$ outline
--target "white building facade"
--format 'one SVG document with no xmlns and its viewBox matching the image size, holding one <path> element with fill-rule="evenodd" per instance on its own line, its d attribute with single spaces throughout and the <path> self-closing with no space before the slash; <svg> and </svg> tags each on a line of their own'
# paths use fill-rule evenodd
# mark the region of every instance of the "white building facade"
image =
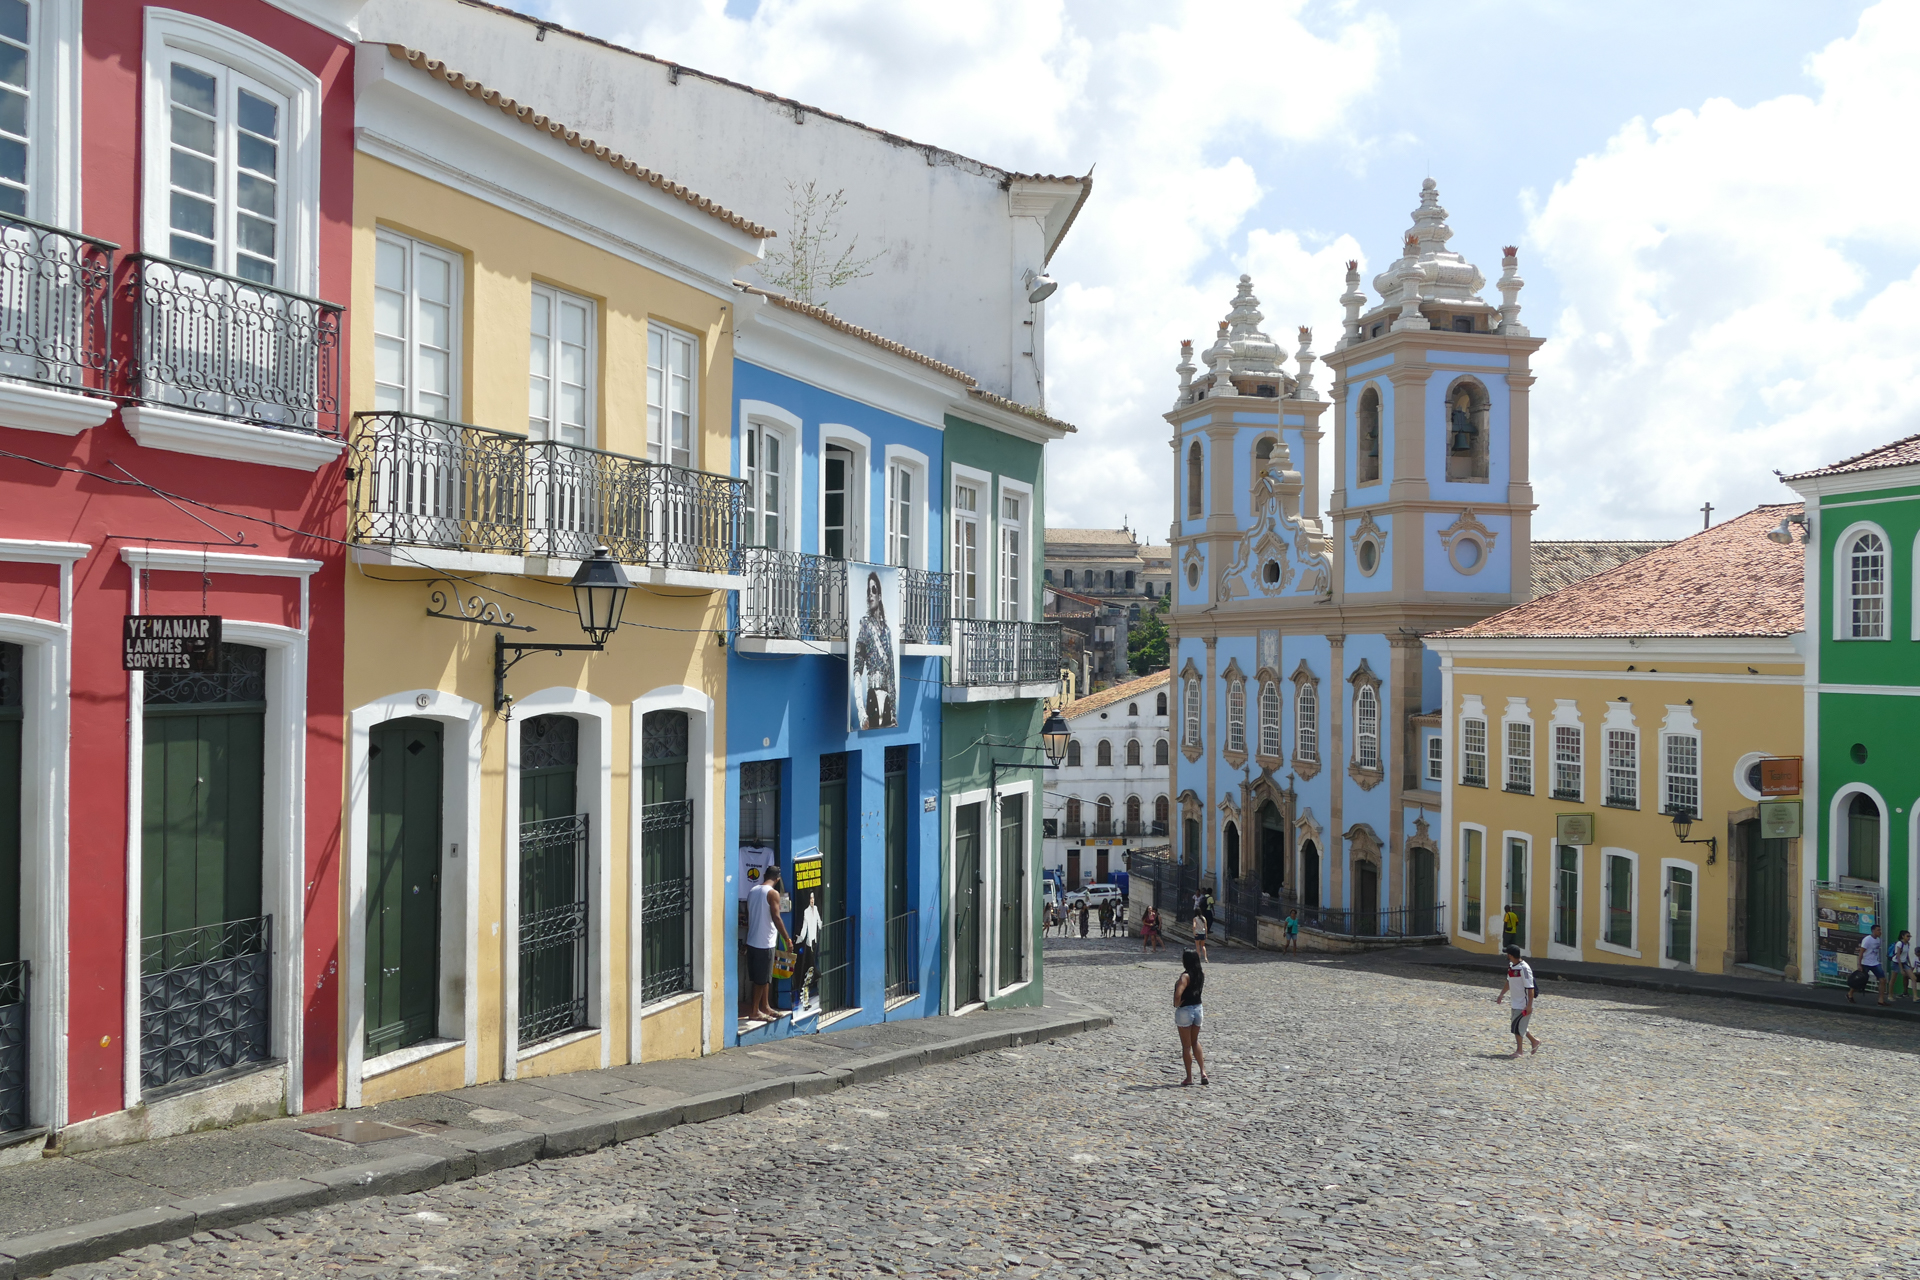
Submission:
<svg viewBox="0 0 1920 1280">
<path fill-rule="evenodd" d="M 1070 889 L 1089 883 L 1107 882 L 1112 873 L 1126 869 L 1126 855 L 1130 850 L 1167 845 L 1171 820 L 1170 765 L 1173 750 L 1167 673 L 1162 671 L 1069 703 L 1060 710 L 1071 731 L 1068 752 L 1059 769 L 1046 774 L 1047 801 L 1043 826 L 1043 854 L 1046 871 Z"/>
</svg>

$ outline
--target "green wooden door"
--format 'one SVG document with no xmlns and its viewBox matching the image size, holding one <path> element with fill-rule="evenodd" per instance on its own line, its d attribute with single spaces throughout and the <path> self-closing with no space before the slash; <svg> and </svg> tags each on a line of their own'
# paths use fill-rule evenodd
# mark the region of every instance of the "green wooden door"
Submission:
<svg viewBox="0 0 1920 1280">
<path fill-rule="evenodd" d="M 405 718 L 376 726 L 370 734 L 365 998 L 366 1056 L 373 1057 L 431 1038 L 437 1030 L 443 728 L 437 721 Z"/>
<path fill-rule="evenodd" d="M 1788 951 L 1789 914 L 1786 840 L 1762 838 L 1757 820 L 1740 823 L 1737 831 L 1747 856 L 1745 939 L 1749 962 L 1766 968 L 1785 969 Z"/>
<path fill-rule="evenodd" d="M 1000 813 L 998 859 L 998 925 L 999 939 L 997 985 L 1001 990 L 1024 979 L 1023 964 L 1027 939 L 1027 918 L 1024 911 L 1028 851 L 1026 834 L 1024 794 L 1009 794 L 1000 796 Z"/>
<path fill-rule="evenodd" d="M 1691 963 L 1693 958 L 1694 890 L 1692 870 L 1670 867 L 1667 897 L 1668 919 L 1667 959 L 1682 963 Z"/>
<path fill-rule="evenodd" d="M 981 1001 L 980 904 L 982 803 L 958 806 L 955 816 L 953 934 L 954 997 L 956 1007 Z"/>
<path fill-rule="evenodd" d="M 693 989 L 693 885 L 691 837 L 692 803 L 687 794 L 690 732 L 689 716 L 683 711 L 669 710 L 644 713 L 642 725 L 641 943 L 643 1004 Z"/>
<path fill-rule="evenodd" d="M 0 643 L 0 967 L 20 960 L 22 817 L 22 683 L 23 649 L 20 645 Z"/>
<path fill-rule="evenodd" d="M 821 1010 L 825 1013 L 848 1007 L 853 1003 L 852 926 L 848 921 L 849 893 L 847 862 L 850 817 L 848 796 L 850 752 L 822 755 L 820 765 L 818 845 L 822 864 L 821 913 L 823 922 L 818 955 Z"/>
<path fill-rule="evenodd" d="M 586 1025 L 586 976 L 587 894 L 586 817 L 576 812 L 579 722 L 565 715 L 533 717 L 521 725 L 519 964 L 519 1031 L 524 1046 Z"/>
<path fill-rule="evenodd" d="M 1414 916 L 1409 924 L 1409 932 L 1420 937 L 1437 932 L 1435 913 L 1437 902 L 1437 855 L 1433 850 L 1423 847 L 1415 847 L 1409 851 L 1409 897 Z"/>
</svg>

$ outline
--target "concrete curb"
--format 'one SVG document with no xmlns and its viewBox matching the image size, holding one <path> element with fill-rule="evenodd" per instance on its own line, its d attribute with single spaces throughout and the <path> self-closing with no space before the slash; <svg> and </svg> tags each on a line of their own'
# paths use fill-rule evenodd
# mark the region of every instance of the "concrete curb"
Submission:
<svg viewBox="0 0 1920 1280">
<path fill-rule="evenodd" d="M 1536 976 L 1544 979 L 1643 990 L 1713 999 L 1731 999 L 1749 1003 L 1777 1005 L 1833 1014 L 1866 1016 L 1920 1022 L 1920 1010 L 1870 1004 L 1840 1005 L 1813 997 L 1732 989 L 1699 987 L 1671 981 L 1606 974 L 1574 973 L 1536 969 Z M 1498 967 L 1459 961 L 1410 961 L 1421 966 L 1468 972 L 1495 974 L 1501 971 Z"/>
<path fill-rule="evenodd" d="M 1022 1030 L 964 1035 L 933 1046 L 888 1052 L 827 1070 L 771 1079 L 656 1106 L 636 1106 L 578 1117 L 540 1131 L 507 1131 L 444 1145 L 445 1153 L 418 1152 L 340 1167 L 304 1178 L 259 1182 L 54 1230 L 0 1240 L 0 1280 L 26 1280 L 72 1264 L 102 1261 L 126 1250 L 342 1201 L 410 1193 L 537 1161 L 577 1155 L 655 1134 L 671 1128 L 756 1110 L 790 1098 L 811 1097 L 983 1052 L 1077 1035 L 1113 1025 L 1110 1015 L 1068 1016 Z"/>
</svg>

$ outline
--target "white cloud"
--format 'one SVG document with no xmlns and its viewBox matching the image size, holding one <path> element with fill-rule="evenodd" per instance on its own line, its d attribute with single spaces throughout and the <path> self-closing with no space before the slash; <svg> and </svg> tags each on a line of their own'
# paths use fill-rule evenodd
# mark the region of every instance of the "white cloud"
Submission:
<svg viewBox="0 0 1920 1280">
<path fill-rule="evenodd" d="M 1817 465 L 1920 430 L 1920 380 L 1913 375 L 1920 342 L 1920 195 L 1906 134 L 1920 110 L 1920 5 L 1888 2 L 1866 12 L 1857 31 L 1808 59 L 1816 96 L 1787 95 L 1744 108 L 1724 100 L 1623 126 L 1601 152 L 1582 158 L 1531 215 L 1523 264 L 1552 271 L 1566 305 L 1560 316 L 1526 316 L 1549 341 L 1536 360 L 1532 438 L 1539 532 L 1546 537 L 1682 533 L 1702 500 L 1728 515 L 1759 502 L 1792 500 L 1769 474 Z"/>
<path fill-rule="evenodd" d="M 1172 510 L 1164 412 L 1173 399 L 1178 340 L 1192 336 L 1205 346 L 1242 270 L 1253 272 L 1273 332 L 1291 347 L 1294 324 L 1318 321 L 1320 350 L 1331 344 L 1344 259 L 1358 254 L 1350 239 L 1318 244 L 1297 231 L 1247 229 L 1249 214 L 1275 184 L 1306 179 L 1285 171 L 1257 173 L 1253 163 L 1289 144 L 1343 139 L 1353 112 L 1378 86 L 1396 36 L 1385 19 L 1345 13 L 1325 22 L 1305 18 L 1309 0 L 1221 9 L 1203 4 L 1094 3 L 1089 0 L 806 0 L 764 0 L 750 20 L 727 18 L 722 0 L 671 0 L 636 11 L 617 0 L 556 0 L 550 16 L 561 22 L 880 127 L 1017 170 L 1079 173 L 1097 163 L 1094 193 L 1051 268 L 1064 285 L 1049 306 L 1049 410 L 1077 423 L 1081 434 L 1049 450 L 1049 518 L 1058 523 L 1112 526 L 1124 515 L 1160 542 Z"/>
</svg>

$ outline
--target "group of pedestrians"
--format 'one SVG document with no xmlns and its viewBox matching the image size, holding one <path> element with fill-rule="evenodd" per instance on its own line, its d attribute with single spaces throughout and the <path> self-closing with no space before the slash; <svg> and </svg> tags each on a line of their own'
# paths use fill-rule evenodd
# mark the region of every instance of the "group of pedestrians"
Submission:
<svg viewBox="0 0 1920 1280">
<path fill-rule="evenodd" d="M 1101 903 L 1096 910 L 1083 900 L 1071 903 L 1048 903 L 1045 909 L 1044 921 L 1046 932 L 1050 935 L 1057 930 L 1061 936 L 1072 936 L 1075 931 L 1083 938 L 1089 937 L 1093 919 L 1098 919 L 1100 937 L 1110 937 L 1124 934 L 1124 905 L 1110 900 Z"/>
<path fill-rule="evenodd" d="M 1902 982 L 1911 1002 L 1920 1002 L 1920 958 L 1909 930 L 1902 930 L 1893 944 L 1890 954 L 1886 951 L 1880 925 L 1874 925 L 1867 936 L 1861 939 L 1857 952 L 1857 966 L 1847 986 L 1847 1000 L 1853 1004 L 1857 990 L 1865 990 L 1870 983 L 1877 984 L 1878 1004 L 1888 1005 L 1894 1002 L 1896 980 Z"/>
</svg>

